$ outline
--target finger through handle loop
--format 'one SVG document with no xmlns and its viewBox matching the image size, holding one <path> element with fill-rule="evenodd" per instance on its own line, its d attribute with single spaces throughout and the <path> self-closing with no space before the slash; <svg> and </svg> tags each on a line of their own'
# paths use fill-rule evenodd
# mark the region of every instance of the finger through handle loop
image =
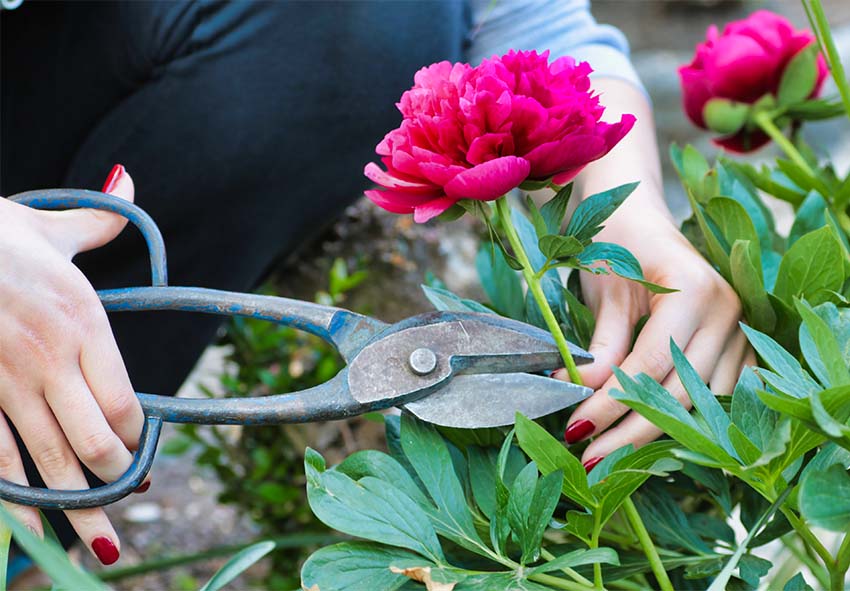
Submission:
<svg viewBox="0 0 850 591">
<path fill-rule="evenodd" d="M 104 506 L 125 497 L 136 490 L 143 482 L 153 463 L 162 425 L 162 417 L 148 415 L 145 421 L 138 449 L 134 455 L 133 462 L 126 472 L 116 481 L 92 489 L 72 490 L 62 490 L 24 486 L 0 478 L 0 499 L 17 504 L 38 507 L 44 509 L 67 510 L 83 509 Z"/>
<path fill-rule="evenodd" d="M 25 192 L 10 196 L 8 200 L 37 209 L 47 210 L 92 209 L 107 211 L 123 216 L 139 229 L 147 244 L 151 267 L 151 284 L 156 287 L 167 286 L 167 264 L 165 247 L 162 235 L 153 218 L 137 205 L 115 196 L 88 190 L 76 189 L 45 189 Z"/>
</svg>

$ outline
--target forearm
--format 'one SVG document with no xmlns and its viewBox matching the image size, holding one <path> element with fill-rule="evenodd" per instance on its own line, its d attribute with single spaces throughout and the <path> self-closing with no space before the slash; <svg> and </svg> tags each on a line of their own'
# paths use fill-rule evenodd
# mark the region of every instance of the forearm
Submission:
<svg viewBox="0 0 850 591">
<path fill-rule="evenodd" d="M 648 208 L 672 219 L 672 215 L 664 200 L 662 174 L 651 105 L 644 94 L 632 84 L 618 79 L 601 77 L 593 79 L 594 90 L 601 94 L 601 102 L 606 107 L 603 119 L 607 121 L 618 121 L 623 113 L 635 114 L 637 120 L 633 128 L 609 154 L 587 166 L 576 179 L 576 194 L 582 198 L 625 183 L 640 181 L 640 185 L 612 217 L 609 223 L 646 212 Z"/>
</svg>

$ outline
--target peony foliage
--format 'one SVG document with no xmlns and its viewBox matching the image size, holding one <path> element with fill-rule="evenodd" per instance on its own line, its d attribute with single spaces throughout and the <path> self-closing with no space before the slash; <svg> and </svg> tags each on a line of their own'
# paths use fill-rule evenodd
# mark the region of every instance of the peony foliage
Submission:
<svg viewBox="0 0 850 591">
<path fill-rule="evenodd" d="M 531 420 L 519 415 L 513 429 L 464 430 L 436 428 L 407 415 L 385 417 L 388 452 L 360 451 L 333 467 L 311 449 L 305 463 L 311 509 L 327 525 L 358 539 L 318 549 L 301 570 L 304 589 L 389 591 L 399 589 L 457 590 L 740 589 L 844 589 L 850 558 L 850 174 L 840 171 L 801 138 L 800 129 L 807 120 L 850 116 L 850 89 L 819 0 L 804 0 L 813 31 L 798 30 L 780 16 L 762 10 L 721 30 L 712 26 L 691 63 L 680 68 L 686 117 L 716 134 L 720 153 L 710 160 L 690 145 L 669 151 L 692 207 L 682 231 L 741 296 L 745 319 L 741 326 L 758 356 L 758 366 L 745 369 L 732 392 L 711 392 L 673 341 L 670 345 L 675 367 L 693 406 L 691 412 L 653 378 L 616 371 L 620 387 L 613 396 L 663 430 L 665 437 L 640 449 L 620 448 L 586 472 L 575 449 L 565 447 L 557 436 L 564 417 Z M 614 273 L 642 282 L 640 267 L 629 252 L 592 239 L 634 186 L 617 187 L 583 201 L 565 224 L 572 178 L 580 167 L 604 154 L 629 130 L 629 118 L 604 129 L 596 113 L 601 108 L 584 81 L 590 67 L 567 60 L 548 64 L 546 54 L 514 52 L 475 67 L 441 64 L 419 71 L 416 85 L 399 103 L 405 121 L 377 147 L 387 171 L 371 163 L 366 174 L 382 187 L 368 194 L 379 206 L 426 221 L 456 206 L 479 217 L 486 232 L 476 262 L 486 302 L 463 299 L 435 280 L 423 288 L 435 308 L 500 314 L 531 323 L 586 346 L 595 326 L 573 272 L 565 283 L 556 269 Z M 734 160 L 734 152 L 753 150 L 773 142 L 783 153 L 774 163 L 759 168 Z M 519 187 L 556 189 L 551 200 L 539 208 L 531 201 L 510 206 L 503 193 Z M 791 230 L 779 233 L 770 202 L 785 201 L 795 210 Z M 575 125 L 505 126 L 571 110 Z M 572 151 L 574 133 L 603 139 L 596 149 Z M 822 96 L 829 71 L 839 96 Z M 777 558 L 763 549 L 771 543 L 786 548 Z M 542 143 L 529 149 L 533 127 Z M 566 106 L 540 99 L 558 95 Z"/>
</svg>

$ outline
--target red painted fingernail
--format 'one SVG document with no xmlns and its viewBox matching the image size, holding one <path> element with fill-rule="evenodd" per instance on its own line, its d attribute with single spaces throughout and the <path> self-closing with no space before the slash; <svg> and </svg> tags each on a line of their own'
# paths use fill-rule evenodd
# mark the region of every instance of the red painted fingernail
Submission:
<svg viewBox="0 0 850 591">
<path fill-rule="evenodd" d="M 98 537 L 93 540 L 91 545 L 94 552 L 103 565 L 110 565 L 116 562 L 119 557 L 119 551 L 113 542 L 108 537 Z"/>
<path fill-rule="evenodd" d="M 150 481 L 141 484 L 134 492 L 139 494 L 144 493 L 149 489 L 151 485 Z"/>
<path fill-rule="evenodd" d="M 111 170 L 102 188 L 101 192 L 108 193 L 113 190 L 118 181 L 125 171 L 123 165 L 119 164 L 115 164 Z"/>
<path fill-rule="evenodd" d="M 593 457 L 582 463 L 587 473 L 590 473 L 593 468 L 600 462 L 602 461 L 603 457 Z"/>
<path fill-rule="evenodd" d="M 564 439 L 569 445 L 580 441 L 592 434 L 595 430 L 595 426 L 593 422 L 586 419 L 582 419 L 567 426 L 564 433 Z"/>
</svg>

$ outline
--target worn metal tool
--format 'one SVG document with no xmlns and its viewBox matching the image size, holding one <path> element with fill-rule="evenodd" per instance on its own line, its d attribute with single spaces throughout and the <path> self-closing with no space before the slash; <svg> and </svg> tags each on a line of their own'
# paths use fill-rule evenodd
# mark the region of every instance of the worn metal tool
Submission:
<svg viewBox="0 0 850 591">
<path fill-rule="evenodd" d="M 339 419 L 397 406 L 426 421 L 442 426 L 477 428 L 512 424 L 517 411 L 535 419 L 579 402 L 593 393 L 589 388 L 528 373 L 552 369 L 563 364 L 551 335 L 541 329 L 492 314 L 464 312 L 429 312 L 390 325 L 352 311 L 284 298 L 168 285 L 165 249 L 161 233 L 150 216 L 138 207 L 119 198 L 91 191 L 55 189 L 21 193 L 9 199 L 36 208 L 53 210 L 83 208 L 106 210 L 122 215 L 138 227 L 147 242 L 151 263 L 152 286 L 97 292 L 107 312 L 175 310 L 264 319 L 314 334 L 333 344 L 348 365 L 325 384 L 299 392 L 250 398 L 222 399 L 188 399 L 137 392 L 146 420 L 132 466 L 116 481 L 88 490 L 57 490 L 24 486 L 0 479 L 0 498 L 15 503 L 53 509 L 77 509 L 107 505 L 131 493 L 140 485 L 151 466 L 163 422 L 254 425 L 292 423 Z M 591 354 L 571 344 L 571 351 L 578 364 L 592 361 Z"/>
</svg>

